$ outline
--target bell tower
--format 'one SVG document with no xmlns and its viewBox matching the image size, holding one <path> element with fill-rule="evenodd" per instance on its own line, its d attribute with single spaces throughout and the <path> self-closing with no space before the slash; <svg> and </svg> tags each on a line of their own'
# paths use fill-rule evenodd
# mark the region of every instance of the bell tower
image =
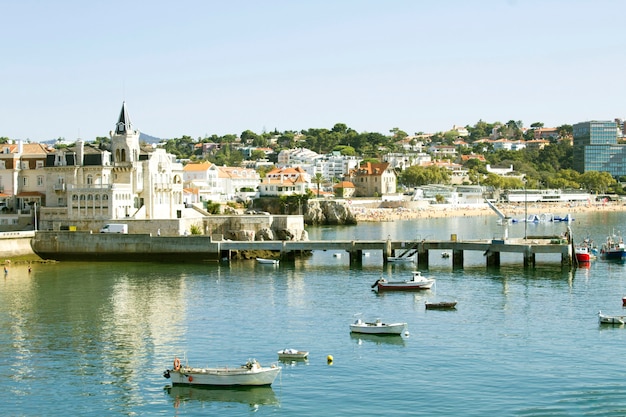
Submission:
<svg viewBox="0 0 626 417">
<path fill-rule="evenodd" d="M 111 142 L 111 149 L 113 162 L 113 166 L 133 166 L 138 162 L 140 149 L 139 144 L 139 136 L 140 134 L 138 130 L 133 130 L 127 110 L 126 103 L 123 101 L 122 109 L 114 130 L 110 132 Z"/>
</svg>

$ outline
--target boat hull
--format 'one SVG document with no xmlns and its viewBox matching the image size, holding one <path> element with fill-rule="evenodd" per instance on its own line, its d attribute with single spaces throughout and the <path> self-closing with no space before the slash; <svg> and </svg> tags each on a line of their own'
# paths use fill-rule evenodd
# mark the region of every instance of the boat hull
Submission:
<svg viewBox="0 0 626 417">
<path fill-rule="evenodd" d="M 426 309 L 435 310 L 445 310 L 456 309 L 456 306 L 457 302 L 440 302 L 438 303 L 426 303 L 425 305 Z"/>
<path fill-rule="evenodd" d="M 378 335 L 401 335 L 405 331 L 407 324 L 405 323 L 381 324 L 371 323 L 364 323 L 360 324 L 350 324 L 350 330 L 352 333 L 356 333 Z"/>
<path fill-rule="evenodd" d="M 271 385 L 282 369 L 276 366 L 255 369 L 239 368 L 195 368 L 183 367 L 178 370 L 170 370 L 166 371 L 173 385 L 208 386 L 267 386 Z"/>
<path fill-rule="evenodd" d="M 432 282 L 422 282 L 418 283 L 410 281 L 404 282 L 384 282 L 386 283 L 378 282 L 377 287 L 378 291 L 409 291 L 426 290 L 431 289 L 434 283 L 434 279 Z"/>
<path fill-rule="evenodd" d="M 625 258 L 626 256 L 626 252 L 623 250 L 607 250 L 609 251 L 602 250 L 600 253 L 602 259 L 609 260 L 621 260 Z"/>
</svg>

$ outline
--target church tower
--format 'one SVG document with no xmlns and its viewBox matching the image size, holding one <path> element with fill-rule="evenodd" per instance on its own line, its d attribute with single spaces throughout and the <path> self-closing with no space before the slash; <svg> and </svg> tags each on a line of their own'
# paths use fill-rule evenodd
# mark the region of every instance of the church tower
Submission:
<svg viewBox="0 0 626 417">
<path fill-rule="evenodd" d="M 127 110 L 125 101 L 123 103 L 120 115 L 114 131 L 110 131 L 111 143 L 111 149 L 113 162 L 113 166 L 134 166 L 139 160 L 139 154 L 140 150 L 139 143 L 139 136 L 140 134 L 138 130 L 133 130 Z"/>
</svg>

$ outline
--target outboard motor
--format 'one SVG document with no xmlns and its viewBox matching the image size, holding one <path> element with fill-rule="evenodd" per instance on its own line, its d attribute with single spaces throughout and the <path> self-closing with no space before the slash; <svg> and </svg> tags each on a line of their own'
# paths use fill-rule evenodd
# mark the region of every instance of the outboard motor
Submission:
<svg viewBox="0 0 626 417">
<path fill-rule="evenodd" d="M 167 370 L 163 373 L 163 377 L 164 377 L 168 379 L 170 378 L 170 374 L 169 370 Z"/>
</svg>

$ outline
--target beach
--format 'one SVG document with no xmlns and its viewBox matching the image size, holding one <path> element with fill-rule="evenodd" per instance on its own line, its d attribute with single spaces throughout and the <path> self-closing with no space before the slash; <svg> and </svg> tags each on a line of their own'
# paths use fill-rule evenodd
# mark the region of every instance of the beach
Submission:
<svg viewBox="0 0 626 417">
<path fill-rule="evenodd" d="M 423 218 L 486 216 L 497 216 L 495 212 L 485 204 L 462 205 L 433 204 L 425 208 L 410 209 L 402 207 L 394 208 L 379 208 L 353 207 L 352 211 L 355 215 L 358 222 L 373 222 L 403 220 Z M 626 205 L 622 202 L 595 202 L 590 204 L 564 203 L 528 203 L 527 207 L 522 203 L 517 204 L 513 203 L 500 204 L 496 206 L 505 216 L 524 219 L 526 214 L 538 214 L 551 213 L 557 216 L 564 216 L 568 214 L 596 212 L 609 212 L 626 211 Z"/>
</svg>

